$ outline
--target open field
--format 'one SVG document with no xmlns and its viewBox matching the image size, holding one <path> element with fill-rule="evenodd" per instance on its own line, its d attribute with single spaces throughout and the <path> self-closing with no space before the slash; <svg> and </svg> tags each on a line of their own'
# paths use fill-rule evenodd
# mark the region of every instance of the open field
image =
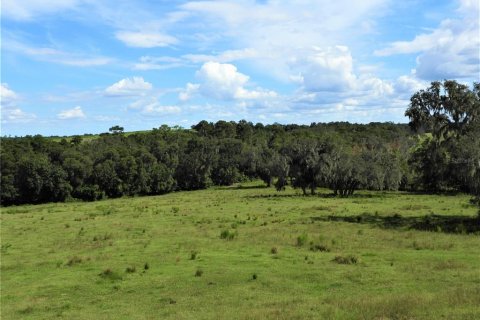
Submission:
<svg viewBox="0 0 480 320">
<path fill-rule="evenodd" d="M 325 189 L 319 195 L 305 197 L 291 189 L 281 193 L 262 187 L 261 183 L 251 183 L 238 186 L 169 194 L 163 196 L 128 198 L 87 203 L 78 202 L 2 208 L 1 223 L 1 305 L 2 319 L 331 319 L 480 319 L 480 238 L 478 230 L 477 210 L 465 195 L 418 195 L 394 192 L 360 192 L 352 198 L 331 198 Z"/>
</svg>

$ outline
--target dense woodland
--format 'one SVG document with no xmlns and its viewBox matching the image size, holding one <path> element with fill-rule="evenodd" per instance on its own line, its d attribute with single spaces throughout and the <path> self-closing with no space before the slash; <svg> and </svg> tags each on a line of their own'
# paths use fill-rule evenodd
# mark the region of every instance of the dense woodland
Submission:
<svg viewBox="0 0 480 320">
<path fill-rule="evenodd" d="M 381 190 L 403 190 L 427 192 L 458 191 L 474 194 L 478 202 L 480 184 L 480 84 L 474 84 L 472 89 L 454 81 L 432 82 L 430 87 L 413 95 L 405 114 L 410 118 L 410 124 L 376 123 L 365 124 L 335 123 L 313 123 L 309 125 L 254 124 L 246 121 L 232 122 L 220 121 L 213 123 L 202 121 L 188 129 L 164 126 L 146 132 L 126 134 L 120 126 L 111 127 L 109 132 L 90 140 L 80 136 L 58 139 L 35 136 L 1 138 L 1 204 L 7 205 L 80 199 L 87 201 L 125 196 L 163 194 L 174 191 L 203 189 L 213 185 L 227 185 L 252 179 L 261 179 L 269 186 L 273 186 L 280 191 L 288 185 L 301 189 L 304 194 L 314 194 L 318 187 L 331 188 L 333 196 L 350 196 L 358 189 Z"/>
</svg>

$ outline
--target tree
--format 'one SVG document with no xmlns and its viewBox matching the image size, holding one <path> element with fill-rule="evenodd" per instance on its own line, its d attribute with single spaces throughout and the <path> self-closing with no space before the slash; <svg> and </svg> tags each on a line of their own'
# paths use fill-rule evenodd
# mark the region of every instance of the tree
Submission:
<svg viewBox="0 0 480 320">
<path fill-rule="evenodd" d="M 463 145 L 462 138 L 477 127 L 480 114 L 480 84 L 474 82 L 472 91 L 467 86 L 452 80 L 446 80 L 442 82 L 432 82 L 428 89 L 419 91 L 412 96 L 410 104 L 405 114 L 410 118 L 410 126 L 417 132 L 425 131 L 431 133 L 431 138 L 424 138 L 420 145 L 412 155 L 410 163 L 417 169 L 422 183 L 425 189 L 433 191 L 439 190 L 447 186 L 454 187 L 458 181 L 457 172 L 451 169 L 457 165 L 451 163 L 452 154 L 458 153 L 457 149 Z"/>
<path fill-rule="evenodd" d="M 109 127 L 109 131 L 113 134 L 120 134 L 124 132 L 124 128 L 118 125 L 116 125 L 114 126 L 110 128 Z"/>
<path fill-rule="evenodd" d="M 442 83 L 437 81 L 431 83 L 431 86 L 425 90 L 421 90 L 413 95 L 410 100 L 410 105 L 404 114 L 410 118 L 410 126 L 416 131 L 425 130 L 432 133 L 434 140 L 438 143 L 451 137 L 457 137 L 467 131 L 469 126 L 480 116 L 480 84 L 475 82 L 471 91 L 467 85 L 460 84 L 453 80 L 446 80 Z"/>
</svg>

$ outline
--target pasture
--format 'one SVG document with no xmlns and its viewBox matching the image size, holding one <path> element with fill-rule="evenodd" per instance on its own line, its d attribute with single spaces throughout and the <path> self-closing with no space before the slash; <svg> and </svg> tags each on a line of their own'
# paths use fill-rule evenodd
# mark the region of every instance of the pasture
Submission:
<svg viewBox="0 0 480 320">
<path fill-rule="evenodd" d="M 299 191 L 289 188 L 283 193 L 264 187 L 260 181 L 198 191 L 178 192 L 160 196 L 124 198 L 92 202 L 78 202 L 8 207 L 1 208 L 1 319 L 354 319 L 480 319 L 480 238 L 477 208 L 469 203 L 469 195 L 428 195 L 397 192 L 380 192 L 360 191 L 350 198 L 332 198 L 327 190 L 320 190 L 317 196 L 302 196 Z"/>
</svg>

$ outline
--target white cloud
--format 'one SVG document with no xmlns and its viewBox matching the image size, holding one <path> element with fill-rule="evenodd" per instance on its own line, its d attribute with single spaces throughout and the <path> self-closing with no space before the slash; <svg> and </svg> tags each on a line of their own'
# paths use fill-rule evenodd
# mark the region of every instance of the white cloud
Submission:
<svg viewBox="0 0 480 320">
<path fill-rule="evenodd" d="M 57 115 L 58 118 L 62 120 L 75 119 L 81 119 L 86 117 L 80 106 L 77 106 L 71 109 L 63 110 L 59 113 Z"/>
<path fill-rule="evenodd" d="M 218 54 L 214 55 L 198 54 L 188 54 L 181 56 L 185 59 L 190 61 L 194 63 L 202 63 L 211 61 L 215 62 L 226 63 L 235 61 L 239 60 L 255 58 L 258 55 L 255 49 L 249 48 L 238 50 L 227 50 Z"/>
<path fill-rule="evenodd" d="M 135 101 L 128 106 L 128 109 L 134 110 L 138 110 L 142 115 L 153 115 L 151 116 L 159 115 L 179 114 L 182 111 L 180 107 L 173 105 L 164 105 L 159 102 L 157 98 L 153 97 L 148 97 Z"/>
<path fill-rule="evenodd" d="M 20 1 L 16 0 L 2 0 L 2 16 L 16 20 L 30 20 L 38 15 L 47 14 L 53 14 L 53 13 L 73 8 L 81 2 L 77 0 L 50 0 L 46 1 L 42 0 L 24 0 Z"/>
<path fill-rule="evenodd" d="M 197 92 L 206 97 L 218 100 L 255 99 L 266 99 L 276 97 L 277 93 L 273 91 L 266 90 L 259 88 L 252 90 L 245 88 L 248 84 L 249 80 L 248 76 L 237 71 L 237 69 L 234 65 L 215 62 L 205 62 L 197 72 L 196 75 L 200 82 L 199 84 L 193 84 L 189 83 L 186 88 L 179 96 L 180 100 L 187 100 Z"/>
<path fill-rule="evenodd" d="M 111 63 L 113 59 L 107 57 L 78 53 L 68 52 L 48 47 L 35 47 L 7 37 L 2 40 L 2 51 L 3 49 L 23 55 L 25 55 L 35 60 L 79 67 L 100 66 Z"/>
<path fill-rule="evenodd" d="M 356 78 L 353 72 L 353 59 L 347 47 L 343 46 L 330 47 L 325 50 L 321 48 L 315 47 L 310 55 L 300 60 L 295 61 L 291 64 L 291 68 L 296 71 L 298 69 L 300 78 L 306 91 L 342 91 L 351 89 L 355 84 Z"/>
<path fill-rule="evenodd" d="M 20 99 L 19 95 L 16 92 L 9 88 L 8 84 L 4 83 L 1 83 L 0 88 L 0 95 L 1 117 L 1 123 L 25 123 L 30 121 L 36 118 L 36 114 L 26 112 L 21 109 L 17 106 L 17 103 Z"/>
<path fill-rule="evenodd" d="M 469 78 L 478 79 L 480 72 L 480 30 L 479 1 L 464 0 L 460 2 L 460 6 L 457 12 L 460 17 L 457 19 L 451 19 L 443 20 L 438 27 L 431 32 L 418 35 L 411 41 L 402 41 L 394 42 L 384 49 L 374 52 L 380 56 L 386 56 L 400 54 L 408 54 L 419 53 L 416 60 L 416 76 L 422 79 L 433 80 L 448 78 Z"/>
<path fill-rule="evenodd" d="M 121 41 L 128 46 L 133 47 L 145 48 L 164 47 L 177 43 L 178 41 L 176 38 L 169 35 L 157 32 L 134 32 L 122 31 L 116 33 L 116 38 Z"/>
<path fill-rule="evenodd" d="M 134 64 L 133 70 L 163 70 L 178 67 L 185 66 L 185 61 L 179 58 L 173 57 L 168 57 L 166 56 L 160 57 L 142 56 L 139 60 L 139 62 Z"/>
<path fill-rule="evenodd" d="M 151 83 L 147 82 L 141 77 L 135 77 L 131 78 L 126 78 L 121 80 L 105 89 L 105 94 L 108 96 L 136 96 L 143 95 L 153 87 Z"/>
<path fill-rule="evenodd" d="M 5 83 L 1 83 L 0 88 L 0 100 L 1 106 L 9 106 L 16 102 L 19 98 L 17 94 L 7 86 L 9 85 Z"/>
<path fill-rule="evenodd" d="M 293 61 L 304 60 L 313 46 L 324 48 L 333 47 L 338 44 L 356 42 L 358 37 L 365 34 L 365 28 L 358 28 L 363 23 L 369 20 L 369 29 L 373 28 L 372 18 L 378 16 L 387 9 L 388 0 L 378 0 L 352 1 L 345 0 L 331 1 L 326 0 L 289 2 L 285 1 L 263 1 L 241 0 L 239 1 L 195 1 L 184 4 L 180 7 L 190 14 L 191 20 L 196 19 L 202 23 L 196 23 L 199 32 L 203 37 L 192 37 L 192 41 L 198 41 L 200 48 L 205 40 L 205 47 L 210 45 L 218 39 L 222 41 L 229 40 L 238 48 L 249 48 L 250 52 L 243 52 L 254 56 L 253 62 L 259 71 L 281 80 L 288 82 L 297 75 L 290 69 Z M 208 56 L 194 55 L 189 57 L 193 59 L 206 61 Z M 208 61 L 230 62 L 220 55 Z"/>
<path fill-rule="evenodd" d="M 36 115 L 32 113 L 28 113 L 24 111 L 17 107 L 7 107 L 2 105 L 1 112 L 2 123 L 26 123 L 31 121 L 35 119 Z"/>
<path fill-rule="evenodd" d="M 181 112 L 181 111 L 180 107 L 176 106 L 168 105 L 162 105 L 158 103 L 153 103 L 144 107 L 142 111 L 140 112 L 143 114 L 149 115 L 154 114 L 176 114 Z"/>
<path fill-rule="evenodd" d="M 429 82 L 418 79 L 413 75 L 407 76 L 409 75 L 403 75 L 398 78 L 395 83 L 395 89 L 399 94 L 403 94 L 407 97 L 409 97 L 419 90 L 424 89 L 428 87 L 428 83 Z"/>
</svg>

